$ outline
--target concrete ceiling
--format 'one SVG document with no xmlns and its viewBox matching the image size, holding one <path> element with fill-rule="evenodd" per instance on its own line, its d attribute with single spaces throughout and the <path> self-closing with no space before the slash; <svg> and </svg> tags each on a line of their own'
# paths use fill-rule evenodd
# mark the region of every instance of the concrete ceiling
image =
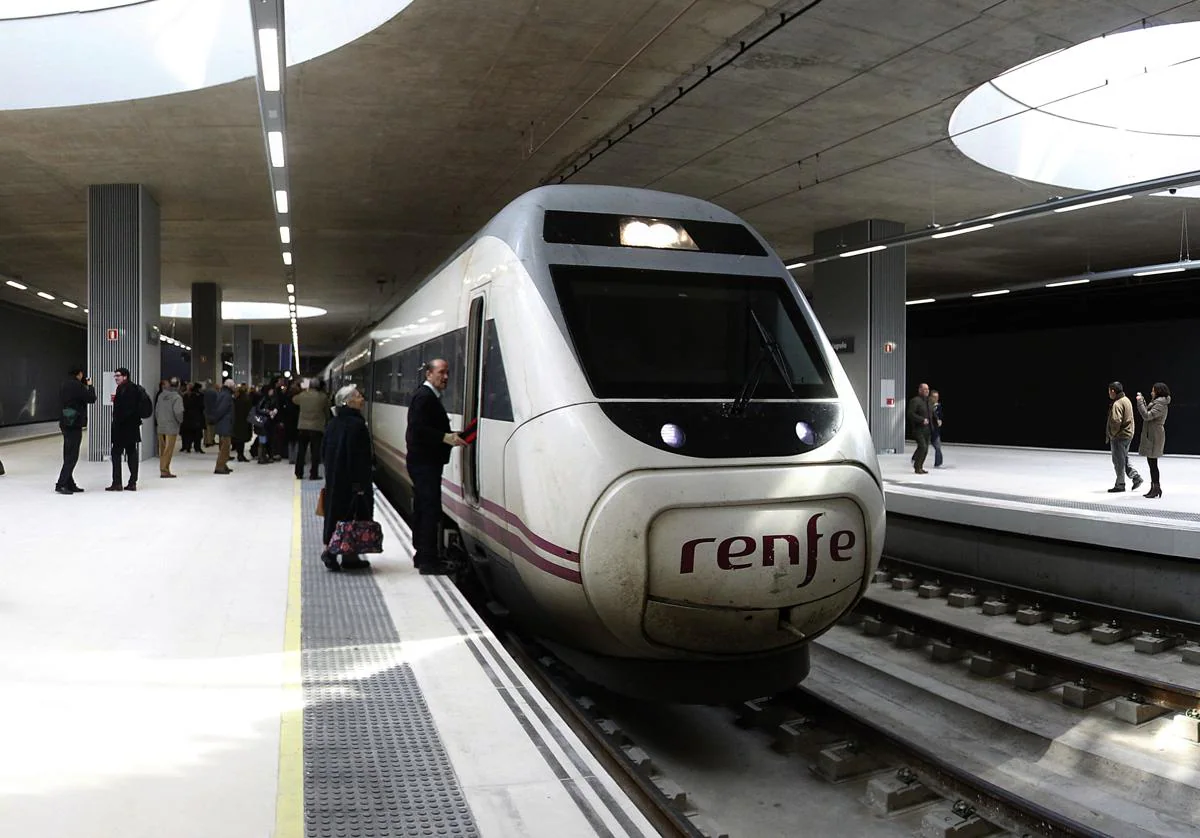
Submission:
<svg viewBox="0 0 1200 838">
<path fill-rule="evenodd" d="M 868 217 L 903 221 L 910 230 L 1033 203 L 1067 191 L 1024 182 L 984 169 L 958 153 L 945 134 L 951 111 L 968 92 L 1004 70 L 1046 52 L 1131 26 L 1200 20 L 1200 3 L 1159 0 L 824 0 L 817 3 L 731 0 L 418 0 L 380 29 L 324 57 L 289 69 L 287 78 L 289 166 L 298 302 L 329 309 L 328 317 L 301 321 L 301 352 L 331 350 L 405 296 L 422 277 L 514 196 L 583 162 L 568 181 L 652 187 L 709 198 L 744 216 L 786 257 L 809 252 L 814 231 Z M 163 302 L 187 301 L 193 281 L 219 282 L 226 300 L 282 301 L 284 283 L 253 80 L 192 93 L 78 108 L 0 113 L 0 272 L 77 301 L 86 294 L 86 186 L 106 182 L 145 182 L 162 205 Z M 1174 259 L 1178 255 L 1181 214 L 1193 201 L 1141 199 L 908 248 L 910 293 L 924 295 Z M 732 61 L 664 110 L 679 89 L 732 57 Z M 258 330 L 267 340 L 286 340 L 286 323 Z M 0 298 L 31 304 L 30 297 L 0 285 Z M 784 15 L 811 7 L 771 33 Z M 627 137 L 625 125 L 651 118 Z"/>
</svg>

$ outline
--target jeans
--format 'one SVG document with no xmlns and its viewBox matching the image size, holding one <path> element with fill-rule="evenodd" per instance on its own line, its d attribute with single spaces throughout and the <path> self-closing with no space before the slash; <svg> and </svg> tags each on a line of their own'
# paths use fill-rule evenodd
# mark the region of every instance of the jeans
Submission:
<svg viewBox="0 0 1200 838">
<path fill-rule="evenodd" d="M 56 486 L 70 488 L 75 486 L 73 471 L 77 464 L 79 458 L 83 428 L 62 429 L 63 439 L 63 464 Z"/>
<path fill-rule="evenodd" d="M 936 434 L 931 436 L 931 443 L 935 453 L 935 459 L 934 466 L 939 467 L 943 465 L 943 454 L 941 446 L 941 441 L 940 434 Z"/>
<path fill-rule="evenodd" d="M 1141 477 L 1135 469 L 1128 463 L 1128 451 L 1131 441 L 1130 439 L 1111 439 L 1110 444 L 1112 461 L 1116 475 L 1115 487 L 1124 487 L 1127 475 L 1134 483 L 1141 482 Z"/>
<path fill-rule="evenodd" d="M 137 483 L 140 462 L 138 448 L 138 443 L 127 444 L 113 443 L 111 454 L 113 481 L 112 485 L 116 486 L 121 485 L 122 475 L 122 455 L 128 460 L 130 475 L 129 484 Z"/>
<path fill-rule="evenodd" d="M 420 465 L 416 466 L 409 464 L 408 472 L 413 482 L 414 494 L 412 532 L 414 551 L 414 564 L 418 567 L 437 564 L 440 560 L 438 545 L 438 529 L 442 513 L 441 483 L 442 465 Z"/>
<path fill-rule="evenodd" d="M 297 450 L 294 458 L 295 462 L 295 476 L 299 479 L 303 477 L 304 469 L 307 456 L 311 450 L 311 467 L 309 473 L 309 479 L 319 479 L 320 457 L 322 449 L 323 431 L 300 430 L 297 443 Z"/>
</svg>

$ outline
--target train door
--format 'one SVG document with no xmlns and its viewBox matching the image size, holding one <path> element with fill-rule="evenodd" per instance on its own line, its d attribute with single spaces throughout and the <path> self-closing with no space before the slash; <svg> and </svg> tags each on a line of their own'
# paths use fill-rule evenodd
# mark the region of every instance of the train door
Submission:
<svg viewBox="0 0 1200 838">
<path fill-rule="evenodd" d="M 469 427 L 472 422 L 478 422 L 480 413 L 482 370 L 482 353 L 486 290 L 479 290 L 470 302 L 466 339 L 466 350 L 464 376 L 465 380 L 465 396 L 463 406 L 463 428 Z M 480 500 L 479 461 L 479 449 L 477 444 L 471 444 L 462 450 L 462 475 L 464 499 L 473 506 L 478 506 Z"/>
</svg>

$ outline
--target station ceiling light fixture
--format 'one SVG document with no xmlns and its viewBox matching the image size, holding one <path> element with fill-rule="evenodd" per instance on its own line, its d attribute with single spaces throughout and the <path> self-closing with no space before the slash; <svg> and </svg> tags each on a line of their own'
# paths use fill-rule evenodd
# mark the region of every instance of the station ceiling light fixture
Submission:
<svg viewBox="0 0 1200 838">
<path fill-rule="evenodd" d="M 292 267 L 294 261 L 290 215 L 292 204 L 287 164 L 286 73 L 286 31 L 283 0 L 247 0 L 250 6 L 258 69 L 257 82 L 260 111 L 268 168 L 268 179 L 274 206 L 281 248 L 282 263 L 289 269 L 285 278 L 291 321 L 293 365 L 299 373 L 299 340 L 296 313 L 296 288 Z"/>
</svg>

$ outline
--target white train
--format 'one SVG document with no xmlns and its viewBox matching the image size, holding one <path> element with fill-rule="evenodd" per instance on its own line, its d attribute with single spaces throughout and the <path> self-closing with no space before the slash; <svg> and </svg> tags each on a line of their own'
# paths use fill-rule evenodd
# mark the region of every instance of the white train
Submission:
<svg viewBox="0 0 1200 838">
<path fill-rule="evenodd" d="M 740 218 L 706 201 L 653 191 L 597 186 L 550 186 L 531 191 L 508 205 L 398 307 L 339 356 L 325 372 L 332 387 L 354 380 L 369 398 L 369 417 L 384 478 L 410 503 L 405 462 L 406 404 L 421 379 L 421 362 L 444 356 L 451 364 L 451 382 L 444 399 L 455 428 L 479 418 L 478 441 L 454 454 L 443 483 L 446 549 L 464 554 L 491 597 L 581 674 L 615 690 L 643 697 L 701 703 L 735 700 L 785 690 L 808 674 L 807 642 L 828 628 L 860 598 L 880 558 L 884 535 L 884 495 L 870 433 L 851 386 L 807 303 L 775 252 Z"/>
</svg>

